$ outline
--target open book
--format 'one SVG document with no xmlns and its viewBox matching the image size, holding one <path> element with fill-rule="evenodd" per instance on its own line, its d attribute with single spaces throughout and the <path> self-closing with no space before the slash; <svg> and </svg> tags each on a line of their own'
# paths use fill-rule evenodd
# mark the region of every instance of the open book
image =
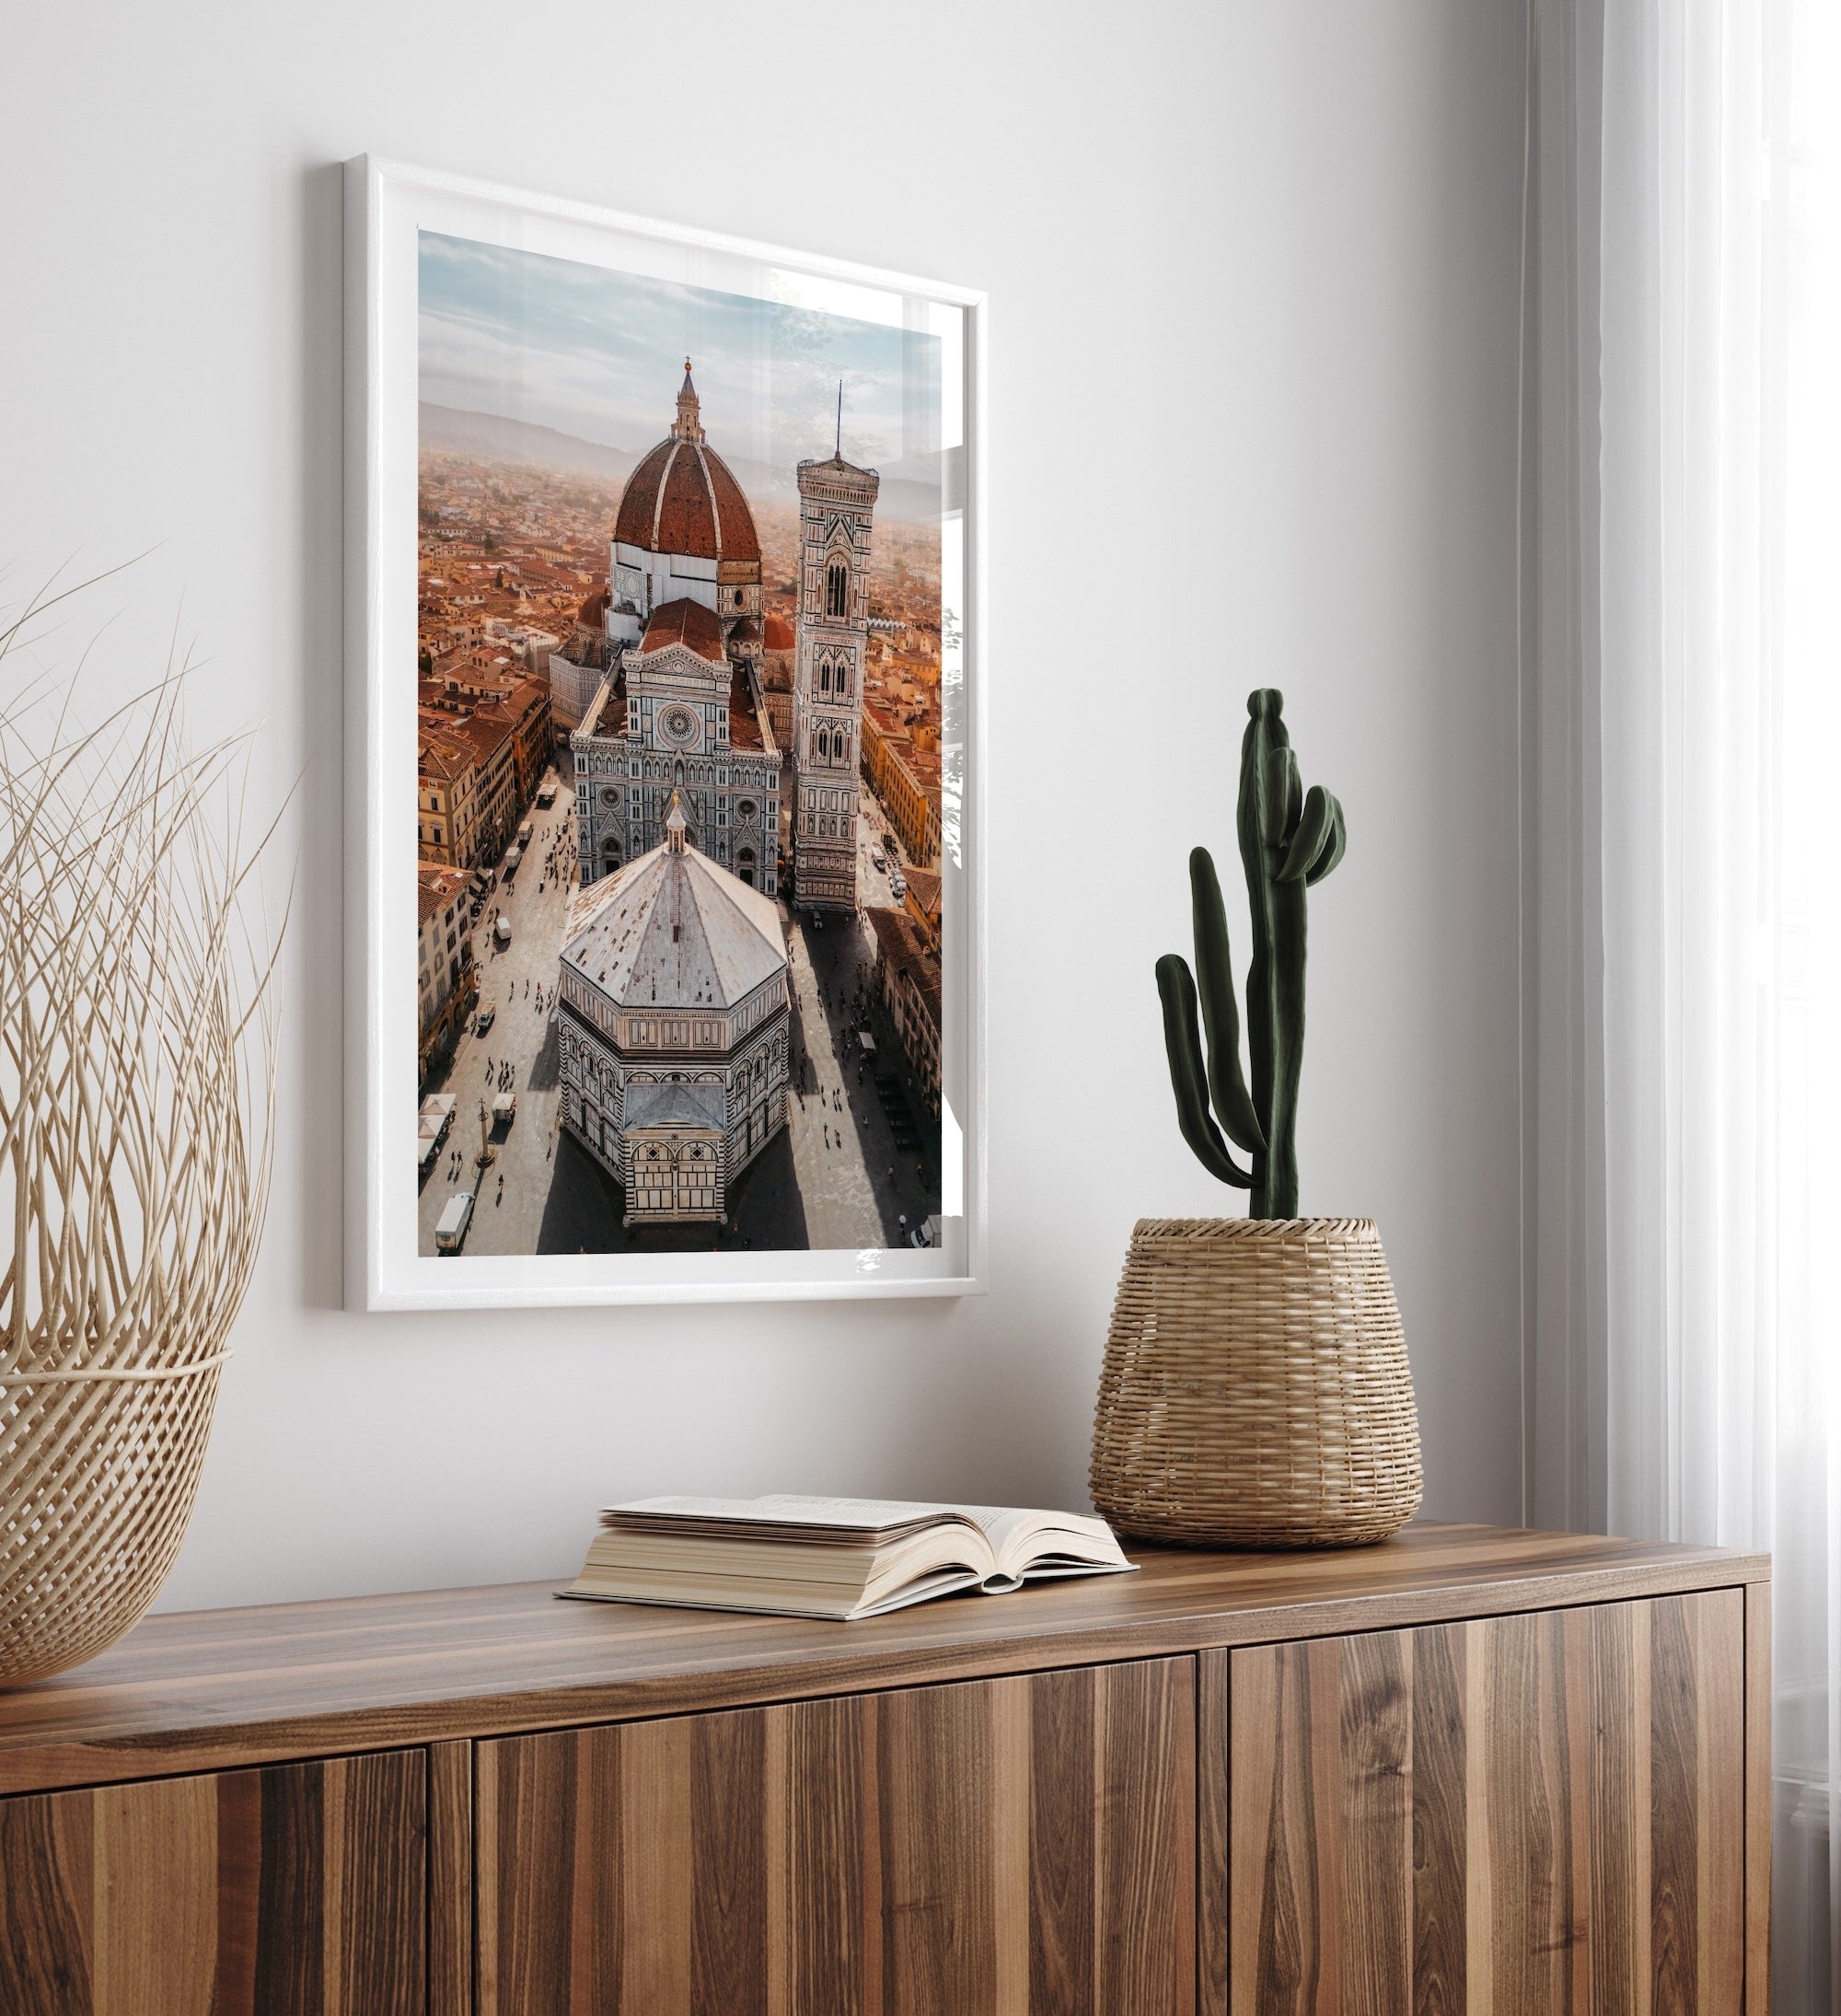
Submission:
<svg viewBox="0 0 1841 2016">
<path fill-rule="evenodd" d="M 749 1500 L 663 1496 L 607 1508 L 579 1579 L 563 1594 L 576 1597 L 853 1619 L 963 1592 L 1008 1593 L 1033 1580 L 1131 1570 L 1106 1522 L 1094 1517 L 1047 1511 L 780 1495 Z"/>
</svg>

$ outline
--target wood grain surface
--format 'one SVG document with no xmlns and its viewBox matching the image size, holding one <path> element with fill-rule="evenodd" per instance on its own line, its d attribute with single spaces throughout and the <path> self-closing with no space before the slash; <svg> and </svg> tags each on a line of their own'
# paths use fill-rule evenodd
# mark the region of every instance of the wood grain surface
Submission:
<svg viewBox="0 0 1841 2016">
<path fill-rule="evenodd" d="M 1194 1665 L 1187 1657 L 504 1739 L 478 1746 L 478 2006 L 482 2016 L 1192 2016 L 1195 1987 Z"/>
<path fill-rule="evenodd" d="M 1197 2016 L 1224 2016 L 1228 2006 L 1229 1871 L 1229 1687 L 1230 1654 L 1221 1650 L 1197 1653 Z"/>
<path fill-rule="evenodd" d="M 1736 2016 L 1745 2005 L 1745 1593 L 1729 1590 L 1233 1651 L 1229 1672 L 1229 2007 L 1240 2016 L 1349 2011 L 1349 2016 L 1540 2016 L 1563 2011 L 1620 2016 Z"/>
<path fill-rule="evenodd" d="M 411 1752 L 0 1801 L 0 2009 L 8 2016 L 415 2016 L 424 2008 L 423 1756 Z"/>
<path fill-rule="evenodd" d="M 1141 1573 L 1039 1584 L 1003 1598 L 965 1597 L 854 1624 L 554 1601 L 550 1582 L 151 1617 L 103 1657 L 66 1675 L 0 1695 L 0 1792 L 38 1790 L 374 1749 L 1197 1651 L 1765 1582 L 1766 1558 L 1587 1537 L 1427 1524 L 1375 1547 L 1314 1554 L 1238 1554 L 1130 1548 Z"/>
<path fill-rule="evenodd" d="M 432 1745 L 427 1751 L 427 2016 L 471 2016 L 473 1952 L 472 1876 L 472 1803 L 473 1744 L 458 1740 Z"/>
</svg>

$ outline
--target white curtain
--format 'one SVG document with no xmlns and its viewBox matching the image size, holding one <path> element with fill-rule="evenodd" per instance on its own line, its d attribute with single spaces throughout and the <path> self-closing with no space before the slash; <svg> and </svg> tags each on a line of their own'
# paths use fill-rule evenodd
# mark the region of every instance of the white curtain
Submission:
<svg viewBox="0 0 1841 2016">
<path fill-rule="evenodd" d="M 1528 1141 L 1525 1146 L 1530 1500 L 1536 1517 L 1643 1535 L 1770 1548 L 1776 1557 L 1776 2009 L 1791 2016 L 1832 2007 L 1841 1855 L 1833 1855 L 1841 1773 L 1841 209 L 1836 201 L 1841 85 L 1835 0 L 1534 0 L 1533 22 L 1523 697 Z"/>
</svg>

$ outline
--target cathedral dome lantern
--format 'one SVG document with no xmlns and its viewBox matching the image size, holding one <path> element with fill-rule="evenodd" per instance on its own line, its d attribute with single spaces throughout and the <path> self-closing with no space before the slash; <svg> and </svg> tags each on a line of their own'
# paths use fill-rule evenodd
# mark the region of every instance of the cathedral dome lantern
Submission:
<svg viewBox="0 0 1841 2016">
<path fill-rule="evenodd" d="M 701 444 L 706 438 L 701 422 L 701 402 L 692 381 L 690 358 L 687 355 L 685 362 L 685 377 L 677 397 L 677 420 L 672 431 L 674 438 Z"/>
</svg>

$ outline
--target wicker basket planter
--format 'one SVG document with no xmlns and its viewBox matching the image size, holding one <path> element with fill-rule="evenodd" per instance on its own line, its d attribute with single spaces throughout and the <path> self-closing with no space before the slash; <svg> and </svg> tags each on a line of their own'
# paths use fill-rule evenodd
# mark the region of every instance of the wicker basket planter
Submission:
<svg viewBox="0 0 1841 2016">
<path fill-rule="evenodd" d="M 201 1361 L 136 1370 L 12 1374 L 0 1381 L 0 1687 L 41 1679 L 91 1658 L 121 1637 L 152 1604 L 175 1559 L 191 1511 L 212 1419 L 224 1353 Z"/>
<path fill-rule="evenodd" d="M 1090 1489 L 1096 1508 L 1122 1530 L 1141 1537 L 1183 1544 L 1261 1547 L 1359 1545 L 1384 1539 L 1409 1520 L 1423 1496 L 1420 1450 L 1410 1373 L 1390 1274 L 1374 1223 L 1362 1219 L 1140 1220 L 1135 1228 L 1110 1327 L 1096 1413 Z"/>
</svg>

